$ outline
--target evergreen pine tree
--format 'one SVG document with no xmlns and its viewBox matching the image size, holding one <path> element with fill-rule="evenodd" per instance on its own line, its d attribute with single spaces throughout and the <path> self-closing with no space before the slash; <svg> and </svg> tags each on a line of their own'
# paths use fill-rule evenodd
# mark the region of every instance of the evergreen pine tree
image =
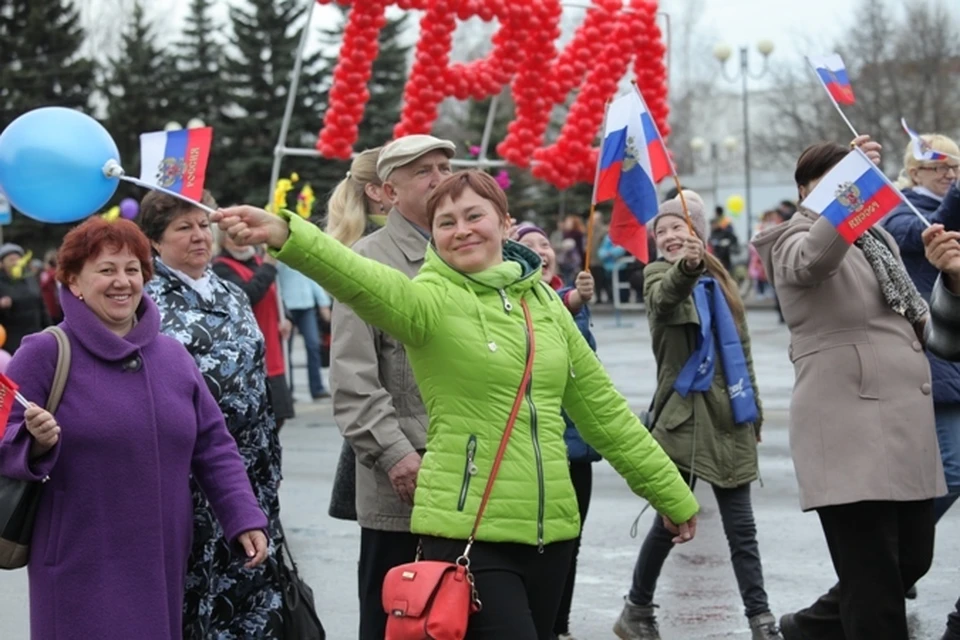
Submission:
<svg viewBox="0 0 960 640">
<path fill-rule="evenodd" d="M 0 130 L 25 111 L 44 106 L 58 106 L 86 109 L 93 89 L 95 67 L 93 61 L 79 54 L 86 37 L 80 25 L 78 12 L 70 0 L 0 0 Z"/>
<path fill-rule="evenodd" d="M 269 185 L 273 154 L 280 128 L 302 28 L 302 3 L 294 0 L 251 0 L 246 7 L 232 7 L 230 14 L 233 27 L 233 53 L 228 55 L 224 69 L 228 81 L 229 109 L 225 111 L 218 136 L 220 143 L 208 180 L 215 195 L 224 205 L 242 202 L 263 206 L 270 201 Z M 286 142 L 287 146 L 312 148 L 322 123 L 320 55 L 313 54 L 305 57 L 296 101 Z M 315 183 L 318 161 L 310 158 L 286 158 L 283 165 L 282 176 L 297 172 L 304 182 Z"/>
<path fill-rule="evenodd" d="M 0 0 L 0 130 L 26 111 L 45 106 L 58 106 L 88 110 L 95 79 L 95 63 L 80 53 L 85 37 L 76 8 L 70 0 Z M 31 220 L 15 211 L 12 224 L 3 229 L 5 241 L 19 242 L 39 256 L 47 246 L 55 246 L 67 229 L 66 225 L 55 227 Z"/>
<path fill-rule="evenodd" d="M 134 3 L 128 23 L 123 27 L 120 50 L 108 63 L 104 92 L 108 97 L 107 126 L 117 144 L 122 164 L 127 174 L 140 175 L 140 133 L 161 130 L 175 115 L 171 106 L 179 100 L 172 92 L 173 61 L 158 44 L 152 26 L 146 18 L 142 1 Z M 130 193 L 125 187 L 117 197 Z"/>
<path fill-rule="evenodd" d="M 217 36 L 218 26 L 209 14 L 215 0 L 191 0 L 182 38 L 178 44 L 176 59 L 177 94 L 183 97 L 175 103 L 176 120 L 185 124 L 195 117 L 214 128 L 214 142 L 216 146 L 221 120 L 221 110 L 228 101 L 228 88 L 221 75 L 225 63 L 222 44 Z"/>
</svg>

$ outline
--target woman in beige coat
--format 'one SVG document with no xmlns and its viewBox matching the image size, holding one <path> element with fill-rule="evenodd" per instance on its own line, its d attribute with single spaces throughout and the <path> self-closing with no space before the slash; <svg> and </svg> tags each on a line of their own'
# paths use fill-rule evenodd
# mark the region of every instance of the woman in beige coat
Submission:
<svg viewBox="0 0 960 640">
<path fill-rule="evenodd" d="M 849 246 L 829 221 L 802 207 L 789 222 L 760 234 L 753 243 L 774 286 L 791 333 L 790 358 L 794 364 L 796 379 L 791 406 L 790 445 L 799 484 L 802 509 L 817 510 L 840 582 L 809 608 L 781 618 L 781 631 L 786 640 L 904 640 L 908 637 L 904 592 L 931 567 L 934 537 L 933 498 L 946 492 L 934 425 L 930 370 L 920 338 L 928 309 L 906 272 L 893 239 L 878 226 Z M 805 149 L 798 162 L 795 176 L 801 200 L 807 196 L 825 174 L 850 151 L 833 143 L 821 143 Z M 879 163 L 879 146 L 864 136 L 855 141 Z"/>
</svg>

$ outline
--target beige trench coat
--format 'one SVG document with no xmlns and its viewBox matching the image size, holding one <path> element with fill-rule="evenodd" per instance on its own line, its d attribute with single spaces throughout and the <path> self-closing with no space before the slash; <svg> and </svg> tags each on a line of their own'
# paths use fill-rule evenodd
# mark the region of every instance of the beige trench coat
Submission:
<svg viewBox="0 0 960 640">
<path fill-rule="evenodd" d="M 356 453 L 356 503 L 358 524 L 367 529 L 409 532 L 411 508 L 397 497 L 387 474 L 388 470 L 408 454 L 426 449 L 427 415 L 403 346 L 391 337 L 362 321 L 347 305 L 335 303 L 333 307 L 330 382 L 335 419 L 341 432 Z M 413 279 L 423 265 L 428 239 L 395 209 L 389 213 L 385 226 L 357 242 L 353 248 L 358 253 L 398 269 Z"/>
<path fill-rule="evenodd" d="M 887 306 L 874 272 L 860 250 L 845 243 L 829 221 L 803 209 L 788 222 L 759 234 L 753 243 L 776 290 L 784 316 L 791 332 L 790 357 L 796 372 L 791 406 L 790 445 L 804 510 L 863 501 L 909 501 L 930 499 L 946 492 L 935 429 L 929 364 L 913 326 Z M 878 229 L 898 259 L 899 252 L 890 235 Z"/>
</svg>

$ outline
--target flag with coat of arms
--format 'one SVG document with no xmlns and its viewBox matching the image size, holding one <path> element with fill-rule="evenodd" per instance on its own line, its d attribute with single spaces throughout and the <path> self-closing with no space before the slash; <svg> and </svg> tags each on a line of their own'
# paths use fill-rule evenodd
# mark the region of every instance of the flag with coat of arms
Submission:
<svg viewBox="0 0 960 640">
<path fill-rule="evenodd" d="M 140 180 L 147 184 L 179 194 L 197 202 L 202 199 L 206 171 L 212 144 L 212 127 L 204 127 L 145 133 L 140 135 L 141 149 L 141 171 Z"/>
</svg>

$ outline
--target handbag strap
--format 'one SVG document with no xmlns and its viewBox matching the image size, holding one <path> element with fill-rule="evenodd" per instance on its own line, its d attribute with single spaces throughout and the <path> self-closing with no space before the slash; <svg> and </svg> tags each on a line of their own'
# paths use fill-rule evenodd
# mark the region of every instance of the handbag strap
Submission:
<svg viewBox="0 0 960 640">
<path fill-rule="evenodd" d="M 65 388 L 71 364 L 71 351 L 68 336 L 59 326 L 52 326 L 43 331 L 53 334 L 56 339 L 58 347 L 58 358 L 53 381 L 45 408 L 50 414 L 54 414 L 58 408 Z"/>
<path fill-rule="evenodd" d="M 526 325 L 527 343 L 527 358 L 524 373 L 509 416 L 506 425 L 478 510 L 464 553 L 458 561 L 459 564 L 468 564 L 470 551 L 473 544 L 486 507 L 520 409 L 523 400 L 531 381 L 533 364 L 535 356 L 535 334 L 531 316 L 526 301 L 522 299 L 520 303 L 523 311 Z"/>
</svg>

